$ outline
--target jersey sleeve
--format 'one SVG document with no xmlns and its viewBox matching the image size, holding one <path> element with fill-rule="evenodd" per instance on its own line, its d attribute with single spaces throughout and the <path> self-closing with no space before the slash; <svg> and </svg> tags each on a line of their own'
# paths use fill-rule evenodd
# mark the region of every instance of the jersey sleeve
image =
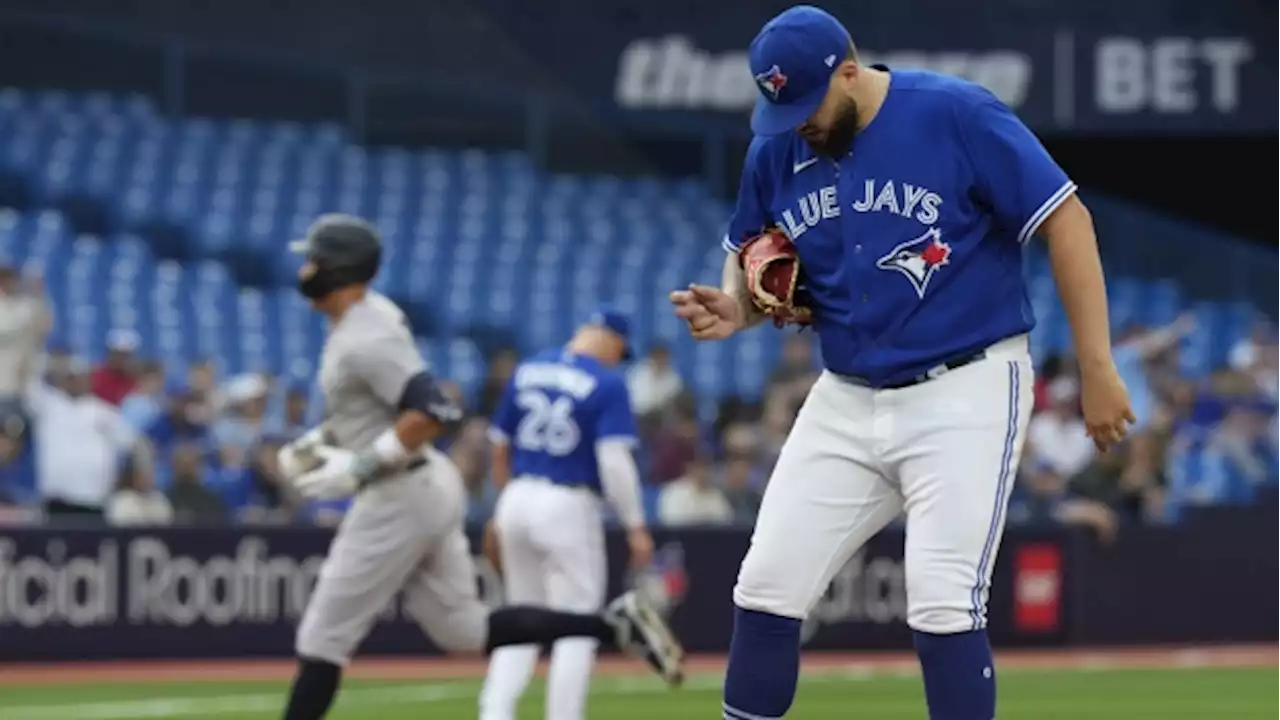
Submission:
<svg viewBox="0 0 1280 720">
<path fill-rule="evenodd" d="M 342 371 L 350 374 L 363 383 L 383 402 L 392 407 L 398 406 L 402 395 L 409 380 L 426 369 L 425 363 L 408 335 L 403 337 L 389 333 L 381 337 L 369 338 L 353 345 L 341 362 Z"/>
<path fill-rule="evenodd" d="M 520 419 L 519 409 L 516 403 L 514 381 L 508 383 L 491 420 L 488 435 L 491 441 L 497 444 L 507 444 L 515 433 Z"/>
<path fill-rule="evenodd" d="M 760 159 L 764 142 L 763 138 L 754 138 L 750 144 L 745 158 L 736 202 L 726 233 L 722 241 L 722 246 L 727 252 L 738 253 L 744 240 L 759 234 L 771 223 L 766 198 Z"/>
<path fill-rule="evenodd" d="M 983 97 L 961 116 L 961 132 L 974 173 L 979 197 L 992 208 L 1001 225 L 1017 232 L 1018 243 L 1024 243 L 1034 235 L 1044 220 L 1077 190 L 1077 186 L 1049 154 L 1038 139 L 1010 109 L 991 94 L 983 91 Z"/>
<path fill-rule="evenodd" d="M 596 443 L 624 441 L 630 444 L 638 443 L 638 433 L 628 391 L 624 379 L 619 375 L 609 376 L 608 381 L 601 386 L 600 390 L 598 418 L 595 439 Z"/>
</svg>

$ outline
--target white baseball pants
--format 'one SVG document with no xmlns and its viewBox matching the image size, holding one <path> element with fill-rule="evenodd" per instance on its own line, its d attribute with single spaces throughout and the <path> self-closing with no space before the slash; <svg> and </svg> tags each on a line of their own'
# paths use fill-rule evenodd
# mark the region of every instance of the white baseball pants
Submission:
<svg viewBox="0 0 1280 720">
<path fill-rule="evenodd" d="M 838 571 L 863 544 L 900 513 L 906 511 L 905 568 L 909 627 L 927 633 L 948 634 L 984 628 L 989 585 L 1033 403 L 1033 371 L 1025 335 L 993 344 L 984 358 L 919 384 L 897 390 L 876 390 L 856 385 L 829 372 L 822 375 L 812 389 L 783 448 L 767 488 L 750 545 L 733 592 L 738 607 L 804 619 Z"/>
<path fill-rule="evenodd" d="M 607 590 L 607 566 L 601 500 L 588 489 L 557 485 L 541 478 L 517 478 L 502 492 L 493 518 L 501 547 L 505 598 L 508 604 L 536 605 L 569 612 L 594 613 L 603 607 Z M 545 720 L 581 720 L 598 642 L 589 638 L 564 638 L 552 644 L 547 683 Z M 533 645 L 500 647 L 491 656 L 488 674 L 479 699 L 480 720 L 514 720 L 517 704 L 536 668 L 540 648 Z"/>
</svg>

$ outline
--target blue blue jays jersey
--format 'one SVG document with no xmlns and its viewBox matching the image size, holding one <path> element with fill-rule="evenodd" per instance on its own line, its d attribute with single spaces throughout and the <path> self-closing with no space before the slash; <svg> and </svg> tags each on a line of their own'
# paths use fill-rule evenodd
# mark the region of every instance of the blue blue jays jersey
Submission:
<svg viewBox="0 0 1280 720">
<path fill-rule="evenodd" d="M 539 476 L 560 484 L 587 486 L 597 492 L 601 491 L 596 446 L 601 440 L 620 440 L 636 443 L 637 433 L 628 392 L 623 375 L 592 358 L 557 349 L 544 352 L 524 362 L 517 368 L 495 415 L 491 432 L 507 440 L 511 448 L 512 477 Z"/>
<path fill-rule="evenodd" d="M 795 242 L 814 311 L 826 368 L 880 386 L 909 380 L 942 363 L 968 355 L 1005 338 L 1030 331 L 1034 323 L 1022 272 L 1022 245 L 1076 187 L 1030 131 L 1003 103 L 977 84 L 931 72 L 894 70 L 882 109 L 856 137 L 848 155 L 839 159 L 817 156 L 796 132 L 754 139 L 748 151 L 736 205 L 723 245 L 730 252 L 767 226 L 780 226 Z"/>
</svg>

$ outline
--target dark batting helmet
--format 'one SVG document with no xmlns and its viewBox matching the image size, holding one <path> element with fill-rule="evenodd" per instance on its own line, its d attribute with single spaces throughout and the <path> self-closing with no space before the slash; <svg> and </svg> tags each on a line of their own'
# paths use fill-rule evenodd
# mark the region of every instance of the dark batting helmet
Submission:
<svg viewBox="0 0 1280 720">
<path fill-rule="evenodd" d="M 310 299 L 319 299 L 343 287 L 370 282 L 375 276 L 380 265 L 382 244 L 376 229 L 362 218 L 344 214 L 328 214 L 320 216 L 310 227 L 305 238 L 290 243 L 290 250 L 306 257 L 308 263 L 300 274 L 298 286 L 301 293 Z"/>
</svg>

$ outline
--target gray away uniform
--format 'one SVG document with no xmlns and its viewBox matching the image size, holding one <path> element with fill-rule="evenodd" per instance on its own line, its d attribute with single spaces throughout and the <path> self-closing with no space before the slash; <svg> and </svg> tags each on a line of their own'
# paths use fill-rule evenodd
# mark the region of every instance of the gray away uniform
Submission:
<svg viewBox="0 0 1280 720">
<path fill-rule="evenodd" d="M 445 651 L 482 651 L 486 640 L 488 609 L 478 596 L 476 573 L 464 531 L 466 496 L 460 472 L 445 455 L 431 448 L 422 451 L 427 463 L 380 481 L 359 493 L 338 530 L 298 630 L 296 648 L 298 655 L 344 665 L 380 614 L 401 589 L 405 592 L 404 607 L 434 642 Z M 400 397 L 408 380 L 426 368 L 401 311 L 385 297 L 371 291 L 333 326 L 322 353 L 319 376 L 326 402 L 325 434 L 339 447 L 361 452 L 396 421 Z"/>
</svg>

